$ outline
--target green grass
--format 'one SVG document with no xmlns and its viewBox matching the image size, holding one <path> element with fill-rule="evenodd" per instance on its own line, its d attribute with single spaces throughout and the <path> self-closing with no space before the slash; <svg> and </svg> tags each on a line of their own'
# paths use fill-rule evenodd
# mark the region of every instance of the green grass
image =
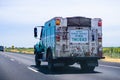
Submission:
<svg viewBox="0 0 120 80">
<path fill-rule="evenodd" d="M 120 58 L 120 47 L 104 47 L 103 50 L 104 56 L 107 56 L 113 58 Z"/>
<path fill-rule="evenodd" d="M 5 51 L 8 52 L 16 52 L 20 53 L 33 54 L 34 53 L 34 49 L 32 48 L 13 48 L 15 49 L 10 48 L 6 48 Z"/>
</svg>

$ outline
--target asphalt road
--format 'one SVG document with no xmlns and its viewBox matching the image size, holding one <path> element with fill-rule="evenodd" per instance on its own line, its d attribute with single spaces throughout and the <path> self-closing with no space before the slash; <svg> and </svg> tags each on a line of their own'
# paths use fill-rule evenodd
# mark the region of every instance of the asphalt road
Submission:
<svg viewBox="0 0 120 80">
<path fill-rule="evenodd" d="M 34 59 L 34 55 L 21 54 L 17 53 L 0 52 L 0 80 L 75 80 L 73 79 L 78 80 L 120 80 L 120 64 L 118 63 L 112 63 L 99 61 L 99 67 L 96 67 L 95 71 L 93 72 L 83 72 L 81 71 L 79 65 L 77 64 L 72 65 L 74 66 L 64 67 L 66 68 L 61 67 L 57 67 L 54 72 L 49 71 L 47 67 L 47 63 L 46 62 L 42 62 L 42 66 L 38 68 L 39 67 L 35 67 Z"/>
</svg>

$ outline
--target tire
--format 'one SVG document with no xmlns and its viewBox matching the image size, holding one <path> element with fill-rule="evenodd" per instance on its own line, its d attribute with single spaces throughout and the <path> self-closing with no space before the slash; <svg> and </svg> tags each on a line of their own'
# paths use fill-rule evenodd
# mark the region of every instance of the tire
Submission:
<svg viewBox="0 0 120 80">
<path fill-rule="evenodd" d="M 81 63 L 80 66 L 81 66 L 81 70 L 84 71 L 94 71 L 95 67 L 96 66 L 89 66 L 85 63 Z"/>
<path fill-rule="evenodd" d="M 34 54 L 36 54 L 36 50 L 34 50 Z"/>
<path fill-rule="evenodd" d="M 48 69 L 52 71 L 53 69 L 54 71 L 54 66 L 52 53 L 49 49 L 48 54 Z"/>
<path fill-rule="evenodd" d="M 35 55 L 35 63 L 37 67 L 40 67 L 41 63 L 40 58 L 40 56 L 37 52 Z"/>
</svg>

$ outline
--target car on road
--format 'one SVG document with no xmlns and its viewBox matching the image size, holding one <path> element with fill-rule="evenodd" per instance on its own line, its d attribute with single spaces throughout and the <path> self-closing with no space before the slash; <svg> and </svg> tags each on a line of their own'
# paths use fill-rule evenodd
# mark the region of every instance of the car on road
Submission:
<svg viewBox="0 0 120 80">
<path fill-rule="evenodd" d="M 4 51 L 4 46 L 0 46 L 0 51 Z"/>
</svg>

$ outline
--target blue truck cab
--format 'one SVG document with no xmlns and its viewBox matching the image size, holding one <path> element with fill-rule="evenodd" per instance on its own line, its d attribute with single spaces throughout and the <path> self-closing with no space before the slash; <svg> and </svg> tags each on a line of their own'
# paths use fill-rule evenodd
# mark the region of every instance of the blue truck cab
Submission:
<svg viewBox="0 0 120 80">
<path fill-rule="evenodd" d="M 45 61 L 48 62 L 48 68 L 51 70 L 53 70 L 55 66 L 55 64 L 61 63 L 68 66 L 68 65 L 72 65 L 75 63 L 77 63 L 81 65 L 81 68 L 82 70 L 93 71 L 96 66 L 98 66 L 98 59 L 100 59 L 104 58 L 102 54 L 102 20 L 99 18 L 90 18 L 82 17 L 78 16 L 80 17 L 68 17 L 64 18 L 60 17 L 55 17 L 45 23 L 43 27 L 42 25 L 41 28 L 40 40 L 36 45 L 35 43 L 34 48 L 35 60 L 36 66 L 40 66 L 41 65 L 41 61 Z M 39 27 L 35 27 L 34 30 L 34 37 L 37 37 L 37 28 Z"/>
</svg>

